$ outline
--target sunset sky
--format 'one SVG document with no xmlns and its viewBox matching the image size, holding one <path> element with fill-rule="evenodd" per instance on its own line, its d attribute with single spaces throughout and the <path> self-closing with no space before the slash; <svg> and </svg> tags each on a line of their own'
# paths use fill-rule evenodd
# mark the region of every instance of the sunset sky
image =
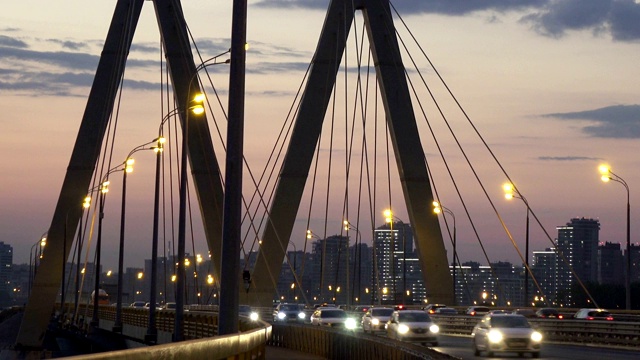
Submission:
<svg viewBox="0 0 640 360">
<path fill-rule="evenodd" d="M 601 223 L 600 241 L 624 242 L 626 193 L 621 184 L 600 182 L 597 166 L 604 161 L 629 184 L 631 196 L 632 242 L 639 242 L 637 221 L 640 201 L 640 168 L 637 160 L 640 147 L 640 5 L 638 0 L 397 0 L 392 3 L 542 223 L 553 238 L 557 227 L 576 217 L 597 218 Z M 3 173 L 0 179 L 0 240 L 13 246 L 15 263 L 29 263 L 29 251 L 50 223 L 116 1 L 51 1 L 21 0 L 6 4 L 0 18 L 0 146 Z M 254 173 L 260 174 L 313 55 L 329 0 L 249 0 L 245 153 Z M 114 159 L 123 159 L 132 148 L 155 138 L 161 118 L 159 34 L 152 2 L 146 0 L 128 61 Z M 154 161 L 152 154 L 138 154 L 129 200 L 127 264 L 139 267 L 150 254 L 151 190 Z M 229 49 L 232 1 L 182 1 L 188 27 L 205 59 Z M 522 203 L 503 201 L 501 186 L 506 180 L 502 173 L 490 171 L 479 158 L 485 184 L 515 240 L 522 246 L 526 209 Z M 456 213 L 460 259 L 485 262 L 454 191 L 443 185 L 439 199 Z M 492 229 L 480 229 L 490 260 L 520 262 L 499 224 Z M 116 196 L 106 209 L 107 234 L 105 268 L 115 267 L 119 206 Z M 227 66 L 210 67 L 226 108 Z M 532 225 L 531 248 L 536 251 L 550 246 L 542 231 Z M 300 224 L 296 224 L 294 244 L 301 250 L 307 215 L 301 206 Z M 420 130 L 428 160 L 437 151 Z M 393 202 L 398 218 L 407 219 L 404 202 Z M 490 223 L 481 217 L 496 217 L 490 210 L 475 215 L 480 226 Z M 340 231 L 340 219 L 334 219 L 329 235 Z M 455 169 L 464 165 L 459 155 L 452 160 Z M 471 144 L 472 159 L 483 149 Z M 460 134 L 463 141 L 473 138 L 469 130 Z M 196 252 L 205 252 L 204 243 L 198 239 Z M 119 180 L 114 180 L 113 193 L 120 194 Z M 362 21 L 360 16 L 354 28 L 359 32 Z M 484 196 L 478 195 L 470 199 L 473 204 Z M 218 152 L 218 160 L 223 164 L 223 152 Z M 424 67 L 431 78 L 434 71 Z"/>
</svg>

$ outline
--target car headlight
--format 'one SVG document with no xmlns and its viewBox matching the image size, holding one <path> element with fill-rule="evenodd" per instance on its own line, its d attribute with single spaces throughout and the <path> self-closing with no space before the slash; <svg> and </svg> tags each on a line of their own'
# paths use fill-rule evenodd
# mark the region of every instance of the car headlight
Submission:
<svg viewBox="0 0 640 360">
<path fill-rule="evenodd" d="M 281 320 L 285 318 L 286 318 L 286 314 L 282 312 L 279 312 L 277 315 L 278 319 L 282 319 Z"/>
<path fill-rule="evenodd" d="M 540 342 L 542 339 L 542 334 L 536 331 L 534 331 L 531 335 L 531 340 L 535 342 Z"/>
<path fill-rule="evenodd" d="M 251 312 L 249 316 L 250 320 L 255 321 L 259 319 L 259 316 L 257 312 Z"/>
<path fill-rule="evenodd" d="M 345 327 L 350 330 L 355 329 L 356 327 L 356 321 L 352 318 L 347 318 L 345 321 Z"/>
<path fill-rule="evenodd" d="M 305 319 L 306 315 L 304 312 L 300 312 L 299 314 L 298 312 L 298 318 L 301 319 Z"/>
<path fill-rule="evenodd" d="M 496 330 L 490 330 L 488 334 L 488 340 L 492 343 L 498 343 L 502 341 L 503 339 L 503 335 L 500 331 Z"/>
<path fill-rule="evenodd" d="M 401 334 L 405 334 L 409 332 L 409 327 L 407 325 L 401 324 L 398 327 L 398 332 Z"/>
<path fill-rule="evenodd" d="M 371 324 L 375 326 L 379 325 L 380 321 L 378 320 L 380 319 L 374 318 L 371 320 Z"/>
<path fill-rule="evenodd" d="M 432 325 L 429 328 L 432 333 L 437 333 L 439 332 L 439 328 L 438 325 L 434 325 L 436 324 Z"/>
</svg>

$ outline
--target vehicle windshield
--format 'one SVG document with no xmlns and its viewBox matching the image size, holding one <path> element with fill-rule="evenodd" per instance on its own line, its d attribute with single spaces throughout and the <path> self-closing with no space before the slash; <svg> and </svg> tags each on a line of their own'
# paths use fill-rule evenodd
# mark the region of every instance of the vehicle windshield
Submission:
<svg viewBox="0 0 640 360">
<path fill-rule="evenodd" d="M 346 313 L 344 311 L 338 310 L 325 310 L 320 312 L 320 317 L 325 318 L 342 318 L 346 317 Z"/>
<path fill-rule="evenodd" d="M 423 312 L 400 312 L 398 316 L 399 321 L 402 322 L 430 322 L 430 318 L 428 314 Z"/>
<path fill-rule="evenodd" d="M 280 311 L 298 311 L 300 310 L 300 306 L 296 304 L 291 304 L 287 305 L 282 305 L 280 309 Z"/>
<path fill-rule="evenodd" d="M 394 310 L 389 308 L 380 308 L 376 309 L 372 309 L 372 316 L 391 316 Z"/>
<path fill-rule="evenodd" d="M 588 316 L 595 317 L 603 317 L 605 318 L 610 316 L 611 315 L 609 312 L 605 311 L 592 311 L 588 313 Z"/>
<path fill-rule="evenodd" d="M 492 317 L 491 322 L 491 327 L 502 328 L 530 328 L 528 321 L 524 317 L 516 316 L 505 316 L 503 317 Z"/>
</svg>

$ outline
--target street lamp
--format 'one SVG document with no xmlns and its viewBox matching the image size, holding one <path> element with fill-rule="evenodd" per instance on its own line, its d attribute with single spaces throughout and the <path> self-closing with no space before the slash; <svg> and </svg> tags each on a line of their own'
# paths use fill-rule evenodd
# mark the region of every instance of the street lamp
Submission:
<svg viewBox="0 0 640 360">
<path fill-rule="evenodd" d="M 100 279 L 101 243 L 102 245 L 102 226 L 104 215 L 104 202 L 106 194 L 109 190 L 109 175 L 118 171 L 124 171 L 126 174 L 127 168 L 126 162 L 118 165 L 108 170 L 97 187 L 91 190 L 92 193 L 95 190 L 99 191 L 98 220 L 98 228 L 96 246 L 96 260 L 94 266 L 94 277 L 95 279 L 93 297 L 93 313 L 90 325 L 92 329 L 97 329 L 99 326 L 99 301 Z"/>
<path fill-rule="evenodd" d="M 94 277 L 93 308 L 93 313 L 90 325 L 92 329 L 97 329 L 99 325 L 99 311 L 98 313 L 99 303 L 100 277 L 101 244 L 102 242 L 102 222 L 104 215 L 104 198 L 108 190 L 109 181 L 107 180 L 110 173 L 117 168 L 111 169 L 113 170 L 108 171 L 100 185 L 98 185 L 99 194 L 98 217 L 98 230 L 96 246 L 96 260 L 94 264 Z"/>
<path fill-rule="evenodd" d="M 631 275 L 631 258 L 630 235 L 630 194 L 629 187 L 625 180 L 611 171 L 607 165 L 600 165 L 599 170 L 602 175 L 600 179 L 604 182 L 614 181 L 621 184 L 625 187 L 627 194 L 626 229 L 626 245 L 627 249 L 626 252 L 627 259 L 626 268 L 625 290 L 626 294 L 626 310 L 631 310 L 631 293 L 630 289 Z"/>
<path fill-rule="evenodd" d="M 122 198 L 121 207 L 121 217 L 120 228 L 119 249 L 118 272 L 116 315 L 112 331 L 118 333 L 122 332 L 122 321 L 121 316 L 123 284 L 123 274 L 124 268 L 123 264 L 124 252 L 125 230 L 126 189 L 127 181 L 127 174 L 133 172 L 133 167 L 135 160 L 131 157 L 135 153 L 142 150 L 151 150 L 154 148 L 147 148 L 146 146 L 157 142 L 158 138 L 137 147 L 130 151 L 125 160 L 121 165 L 123 169 Z"/>
<path fill-rule="evenodd" d="M 508 200 L 515 198 L 522 200 L 526 207 L 527 212 L 526 215 L 525 254 L 525 263 L 524 286 L 524 303 L 525 305 L 529 303 L 528 297 L 529 295 L 528 287 L 529 283 L 528 279 L 529 275 L 529 238 L 530 218 L 529 216 L 530 212 L 530 208 L 528 202 L 524 196 L 518 191 L 512 183 L 505 183 L 503 186 L 505 197 Z"/>
<path fill-rule="evenodd" d="M 175 110 L 165 116 L 161 122 L 156 145 L 152 148 L 156 155 L 155 181 L 154 200 L 153 226 L 152 235 L 151 274 L 149 318 L 147 332 L 144 339 L 154 344 L 157 340 L 156 316 L 157 271 L 157 264 L 159 221 L 159 203 L 160 181 L 160 175 L 161 159 L 166 140 L 162 135 L 163 123 L 178 112 Z M 166 291 L 166 281 L 165 283 L 165 293 Z"/>
<path fill-rule="evenodd" d="M 190 111 L 197 116 L 204 114 L 204 106 L 202 105 L 205 99 L 203 94 L 196 94 L 192 100 L 193 106 L 190 106 L 184 118 L 184 123 L 182 129 L 182 139 L 181 160 L 180 179 L 179 198 L 178 259 L 176 290 L 176 306 L 174 330 L 174 341 L 179 341 L 183 340 L 184 311 L 185 269 L 185 259 L 186 245 L 185 241 L 186 235 L 186 200 L 188 148 L 188 129 L 190 116 L 189 115 Z"/>
<path fill-rule="evenodd" d="M 293 262 L 293 266 L 292 270 L 294 283 L 293 282 L 291 288 L 293 293 L 293 297 L 295 297 L 295 284 L 298 280 L 297 275 L 297 257 L 298 253 L 296 245 L 292 242 L 288 243 L 294 247 L 294 251 L 293 258 L 294 256 Z M 291 266 L 290 259 L 291 258 L 287 257 L 287 261 L 289 265 L 290 266 Z"/>
<path fill-rule="evenodd" d="M 46 245 L 46 238 L 48 231 L 42 234 L 39 238 L 32 246 L 30 252 L 29 277 L 29 281 L 28 292 L 30 297 L 31 289 L 36 272 L 38 259 L 39 257 L 37 248 L 34 253 L 34 249 L 40 244 L 40 254 L 42 254 L 42 246 Z M 33 264 L 31 263 L 33 258 Z"/>
<path fill-rule="evenodd" d="M 81 252 L 83 244 L 83 225 L 84 210 L 90 208 L 91 204 L 91 196 L 86 196 L 83 201 L 82 206 L 82 210 L 79 222 L 79 226 L 77 242 L 77 258 L 75 284 L 75 305 L 73 323 L 75 323 L 79 308 L 81 288 L 80 290 L 80 274 Z"/>
<path fill-rule="evenodd" d="M 453 275 L 452 273 L 453 281 L 453 289 L 454 307 L 457 303 L 456 290 L 456 273 L 457 271 L 456 266 L 457 262 L 456 239 L 456 219 L 454 213 L 449 209 L 438 202 L 434 201 L 433 203 L 434 209 L 433 208 L 434 213 L 439 214 L 443 212 L 443 211 L 451 216 L 453 220 L 453 235 L 452 239 L 453 251 Z"/>
<path fill-rule="evenodd" d="M 358 237 L 362 242 L 362 236 L 358 228 L 349 222 L 348 220 L 344 220 L 343 222 L 345 230 L 355 230 L 357 234 L 355 243 L 354 254 L 354 267 L 352 280 L 351 287 L 351 298 L 355 298 L 354 294 L 356 287 L 355 283 L 356 273 L 356 264 L 358 264 L 358 259 L 361 259 L 360 248 L 358 245 Z M 361 294 L 360 292 L 362 287 L 361 280 L 361 268 L 362 267 L 358 266 L 358 284 L 357 288 L 358 290 L 358 294 L 357 299 L 359 299 Z"/>
</svg>

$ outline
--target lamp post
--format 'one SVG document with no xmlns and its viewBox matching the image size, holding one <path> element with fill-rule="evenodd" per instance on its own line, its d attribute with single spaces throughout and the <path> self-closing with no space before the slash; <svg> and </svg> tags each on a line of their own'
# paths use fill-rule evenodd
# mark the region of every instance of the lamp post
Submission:
<svg viewBox="0 0 640 360">
<path fill-rule="evenodd" d="M 162 135 L 162 130 L 164 122 L 172 116 L 171 111 L 161 122 L 159 134 L 158 138 L 156 139 L 157 143 L 152 149 L 156 154 L 155 182 L 154 199 L 154 211 L 153 218 L 151 268 L 150 299 L 149 318 L 147 332 L 145 336 L 145 340 L 153 343 L 157 342 L 156 314 L 157 270 L 159 219 L 159 201 L 160 179 L 160 173 L 161 159 L 164 147 L 165 139 Z M 166 293 L 166 285 L 165 290 Z"/>
<path fill-rule="evenodd" d="M 317 239 L 318 241 L 322 241 L 320 237 L 313 232 L 312 230 L 308 229 L 306 231 L 306 239 L 308 240 Z M 321 300 L 324 300 L 323 296 L 322 296 L 324 292 L 324 277 L 325 276 L 321 275 L 319 287 L 320 291 L 317 295 Z M 320 274 L 323 274 L 323 265 L 324 267 L 323 261 L 320 261 Z M 304 270 L 304 265 L 303 267 L 303 272 Z M 324 257 L 324 252 L 323 255 Z"/>
<path fill-rule="evenodd" d="M 453 304 L 455 307 L 457 302 L 456 291 L 456 273 L 457 271 L 456 266 L 457 262 L 456 239 L 456 221 L 455 214 L 449 209 L 438 202 L 434 201 L 433 203 L 434 209 L 433 208 L 434 213 L 439 214 L 443 212 L 447 213 L 452 217 L 453 221 L 453 236 L 452 240 L 453 250 L 453 260 L 452 264 L 453 270 L 452 274 L 453 282 L 453 298 L 454 302 Z"/>
<path fill-rule="evenodd" d="M 524 284 L 524 305 L 529 304 L 529 288 L 529 278 L 529 236 L 530 220 L 529 216 L 530 212 L 530 208 L 528 202 L 524 196 L 510 183 L 503 184 L 503 189 L 505 194 L 505 198 L 508 200 L 515 198 L 522 200 L 526 207 L 527 213 L 526 213 L 525 248 L 525 261 Z"/>
<path fill-rule="evenodd" d="M 629 187 L 625 180 L 618 175 L 612 172 L 607 165 L 600 165 L 598 170 L 602 173 L 601 180 L 604 182 L 612 181 L 620 183 L 625 187 L 627 194 L 626 223 L 626 268 L 625 291 L 626 299 L 625 297 L 626 306 L 626 310 L 631 310 L 631 291 L 630 287 L 631 279 L 631 257 L 630 234 L 630 194 Z"/>
<path fill-rule="evenodd" d="M 96 188 L 99 192 L 98 219 L 98 226 L 96 246 L 96 261 L 94 265 L 94 277 L 95 279 L 93 297 L 93 312 L 92 319 L 90 323 L 90 327 L 95 330 L 99 327 L 99 301 L 100 279 L 101 246 L 102 242 L 102 226 L 104 215 L 104 202 L 106 194 L 109 190 L 108 186 L 110 183 L 108 179 L 110 174 L 119 171 L 126 171 L 126 164 L 123 168 L 124 164 L 120 164 L 108 170 L 101 182 Z"/>
<path fill-rule="evenodd" d="M 102 222 L 104 215 L 104 198 L 108 190 L 109 181 L 107 180 L 111 170 L 105 176 L 102 182 L 99 186 L 100 194 L 99 192 L 98 226 L 98 230 L 96 246 L 96 260 L 94 266 L 94 280 L 95 278 L 93 297 L 93 313 L 90 325 L 93 330 L 97 329 L 99 325 L 99 311 L 98 313 L 99 303 L 100 277 L 100 269 L 102 233 Z"/>
<path fill-rule="evenodd" d="M 48 231 L 42 234 L 36 242 L 32 246 L 30 251 L 29 278 L 28 292 L 30 297 L 31 288 L 33 283 L 33 278 L 35 277 L 37 265 L 38 250 L 33 251 L 38 245 L 42 246 L 46 245 L 46 238 Z M 31 262 L 33 258 L 33 263 Z M 39 251 L 42 253 L 42 250 Z"/>
<path fill-rule="evenodd" d="M 351 295 L 350 299 L 355 298 L 354 293 L 356 287 L 355 284 L 356 271 L 355 268 L 357 260 L 357 255 L 360 250 L 358 246 L 358 237 L 362 242 L 362 237 L 360 232 L 358 228 L 352 224 L 348 220 L 344 220 L 343 222 L 345 230 L 355 230 L 357 235 L 356 236 L 354 251 L 354 263 L 353 280 L 351 286 Z M 360 296 L 360 291 L 362 286 L 360 276 L 358 279 L 358 296 L 357 298 L 359 302 Z M 360 274 L 361 269 L 358 266 L 358 273 Z"/>
<path fill-rule="evenodd" d="M 82 291 L 80 288 L 80 274 L 81 252 L 83 244 L 83 225 L 84 209 L 89 209 L 91 205 L 91 197 L 87 195 L 84 199 L 82 206 L 82 211 L 79 222 L 79 226 L 77 242 L 77 257 L 75 285 L 75 304 L 73 324 L 75 320 L 78 313 L 80 300 L 80 292 Z"/>
<path fill-rule="evenodd" d="M 126 189 L 127 181 L 127 174 L 133 171 L 134 160 L 131 156 L 135 153 L 142 150 L 150 150 L 153 148 L 144 148 L 148 145 L 158 141 L 158 138 L 152 141 L 136 147 L 130 151 L 125 160 L 121 165 L 123 169 L 122 196 L 119 247 L 118 274 L 117 296 L 116 315 L 112 331 L 118 333 L 122 333 L 122 321 L 121 317 L 123 284 L 123 274 L 124 268 L 123 264 L 124 252 L 125 230 Z"/>
<path fill-rule="evenodd" d="M 293 280 L 292 287 L 291 287 L 293 294 L 294 299 L 295 297 L 295 284 L 297 281 L 297 256 L 298 252 L 295 243 L 291 242 L 288 244 L 294 247 L 293 262 L 293 266 L 292 270 L 293 276 Z M 287 258 L 287 262 L 289 263 L 289 266 L 291 266 L 290 259 L 291 258 Z"/>
<path fill-rule="evenodd" d="M 186 217 L 186 200 L 188 148 L 188 128 L 190 117 L 189 115 L 191 111 L 195 115 L 202 115 L 204 111 L 203 103 L 205 99 L 203 94 L 197 94 L 192 101 L 195 105 L 190 107 L 186 113 L 184 120 L 184 125 L 182 128 L 182 139 L 181 160 L 179 198 L 178 256 L 177 276 L 176 287 L 176 306 L 174 330 L 174 341 L 183 341 L 184 310 L 185 288 L 185 259 Z"/>
</svg>

